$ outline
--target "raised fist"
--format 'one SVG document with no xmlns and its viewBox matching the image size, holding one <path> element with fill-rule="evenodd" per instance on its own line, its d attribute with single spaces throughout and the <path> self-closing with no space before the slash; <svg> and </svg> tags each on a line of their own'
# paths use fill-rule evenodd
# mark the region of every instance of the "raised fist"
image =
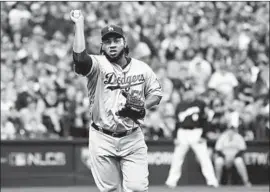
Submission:
<svg viewBox="0 0 270 192">
<path fill-rule="evenodd" d="M 81 23 L 83 23 L 84 19 L 84 18 L 82 14 L 81 10 L 72 10 L 70 13 L 70 17 L 72 21 L 76 24 Z"/>
</svg>

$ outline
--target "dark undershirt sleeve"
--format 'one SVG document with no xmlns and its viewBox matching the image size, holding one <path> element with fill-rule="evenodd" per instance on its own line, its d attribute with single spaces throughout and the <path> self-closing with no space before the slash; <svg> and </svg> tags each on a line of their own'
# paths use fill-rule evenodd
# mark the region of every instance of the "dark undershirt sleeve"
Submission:
<svg viewBox="0 0 270 192">
<path fill-rule="evenodd" d="M 84 52 L 78 53 L 77 53 L 73 51 L 73 55 L 74 67 L 75 72 L 81 75 L 86 76 L 91 71 L 92 65 L 92 60 L 90 56 L 86 52 L 86 50 L 82 51 Z"/>
</svg>

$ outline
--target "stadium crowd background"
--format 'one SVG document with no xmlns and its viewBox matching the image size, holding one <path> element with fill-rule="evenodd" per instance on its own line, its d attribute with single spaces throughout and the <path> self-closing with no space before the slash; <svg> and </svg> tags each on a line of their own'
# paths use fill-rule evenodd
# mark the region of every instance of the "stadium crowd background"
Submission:
<svg viewBox="0 0 270 192">
<path fill-rule="evenodd" d="M 208 139 L 216 139 L 221 131 L 230 126 L 236 126 L 246 140 L 269 140 L 269 2 L 263 2 L 16 2 L 1 2 L 1 139 L 34 138 L 87 137 L 88 131 L 89 113 L 85 79 L 76 75 L 73 71 L 72 54 L 72 47 L 74 32 L 73 24 L 69 18 L 70 9 L 82 9 L 85 16 L 85 29 L 87 49 L 89 53 L 98 54 L 100 47 L 100 30 L 108 23 L 121 25 L 126 32 L 131 57 L 147 61 L 157 74 L 164 91 L 164 97 L 159 107 L 150 111 L 145 119 L 145 133 L 146 139 L 172 139 L 174 127 L 174 113 L 176 105 L 180 102 L 185 90 L 191 87 L 207 104 L 210 118 Z"/>
</svg>

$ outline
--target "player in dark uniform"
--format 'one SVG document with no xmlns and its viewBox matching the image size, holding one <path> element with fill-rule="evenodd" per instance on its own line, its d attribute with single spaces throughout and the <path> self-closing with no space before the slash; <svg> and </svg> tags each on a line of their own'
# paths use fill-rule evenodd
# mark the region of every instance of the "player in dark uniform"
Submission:
<svg viewBox="0 0 270 192">
<path fill-rule="evenodd" d="M 176 131 L 175 148 L 171 166 L 168 177 L 166 181 L 166 185 L 171 188 L 177 187 L 177 183 L 181 176 L 182 170 L 181 171 L 182 166 L 185 156 L 190 148 L 194 151 L 200 163 L 202 170 L 202 172 L 206 180 L 207 185 L 215 187 L 218 187 L 218 182 L 215 176 L 214 169 L 208 152 L 207 147 L 206 139 L 204 139 L 205 131 L 205 127 L 207 119 L 206 104 L 201 100 L 197 99 L 196 92 L 190 88 L 183 93 L 183 100 L 178 105 L 176 109 Z"/>
</svg>

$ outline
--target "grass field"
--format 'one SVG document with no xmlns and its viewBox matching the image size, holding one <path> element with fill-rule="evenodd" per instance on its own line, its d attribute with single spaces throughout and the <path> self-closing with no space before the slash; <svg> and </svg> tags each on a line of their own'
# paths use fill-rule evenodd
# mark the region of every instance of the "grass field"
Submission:
<svg viewBox="0 0 270 192">
<path fill-rule="evenodd" d="M 149 188 L 149 192 L 232 192 L 268 192 L 269 190 L 269 186 L 254 186 L 250 188 L 248 188 L 241 186 L 222 186 L 216 189 L 215 188 L 211 188 L 204 186 L 184 186 L 178 187 L 174 189 L 169 189 L 164 186 L 153 186 Z M 44 187 L 14 188 L 1 188 L 1 192 L 98 192 L 97 188 L 96 187 L 88 186 L 73 186 L 71 187 Z"/>
</svg>

